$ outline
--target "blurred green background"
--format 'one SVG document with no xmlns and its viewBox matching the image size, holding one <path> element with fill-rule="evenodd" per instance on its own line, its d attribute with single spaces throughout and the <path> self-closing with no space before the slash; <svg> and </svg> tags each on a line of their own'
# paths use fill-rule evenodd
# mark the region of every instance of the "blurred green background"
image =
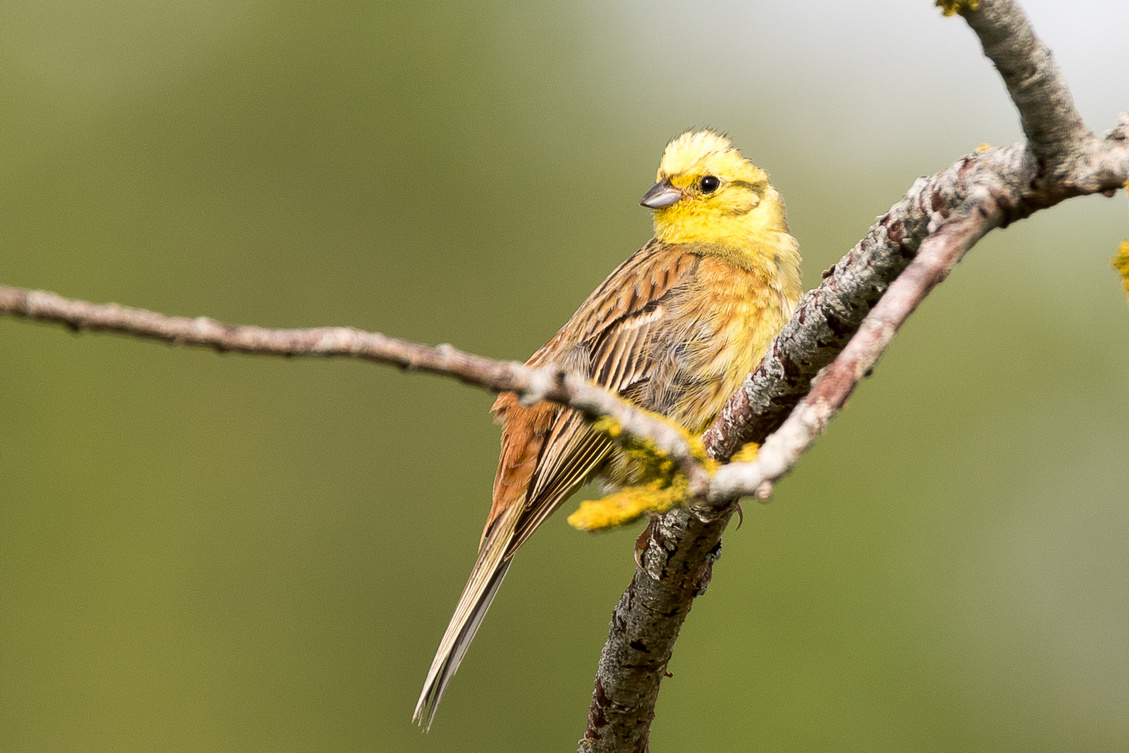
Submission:
<svg viewBox="0 0 1129 753">
<path fill-rule="evenodd" d="M 345 324 L 521 360 L 547 339 L 606 274 L 650 236 L 649 214 L 638 206 L 667 140 L 691 125 L 723 127 L 786 195 L 810 287 L 912 183 L 979 145 L 1018 140 L 1017 118 L 968 27 L 921 0 L 859 4 L 705 3 L 365 3 L 0 0 L 0 282 L 188 315 L 275 326 Z M 613 605 L 632 574 L 635 530 L 588 537 L 553 518 L 524 549 L 426 737 L 408 722 L 427 667 L 469 569 L 488 505 L 498 443 L 487 394 L 448 381 L 365 364 L 226 356 L 0 318 L 0 751 L 569 751 L 583 732 L 594 669 Z M 1108 260 L 1129 230 L 1125 196 L 1077 200 L 986 238 L 916 315 L 846 411 L 766 506 L 751 504 L 683 633 L 658 705 L 653 751 L 1123 751 L 1129 749 L 1129 308 Z M 1106 130 L 1129 103 L 1125 2 L 1026 3 L 1095 130 Z"/>
</svg>

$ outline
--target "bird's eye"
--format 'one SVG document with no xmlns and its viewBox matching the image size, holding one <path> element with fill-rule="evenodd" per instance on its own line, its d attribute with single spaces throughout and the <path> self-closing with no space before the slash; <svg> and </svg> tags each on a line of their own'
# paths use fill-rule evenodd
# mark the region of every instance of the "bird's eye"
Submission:
<svg viewBox="0 0 1129 753">
<path fill-rule="evenodd" d="M 700 184 L 701 191 L 704 193 L 711 193 L 719 188 L 720 184 L 720 180 L 716 177 L 711 175 L 707 175 L 701 179 Z"/>
</svg>

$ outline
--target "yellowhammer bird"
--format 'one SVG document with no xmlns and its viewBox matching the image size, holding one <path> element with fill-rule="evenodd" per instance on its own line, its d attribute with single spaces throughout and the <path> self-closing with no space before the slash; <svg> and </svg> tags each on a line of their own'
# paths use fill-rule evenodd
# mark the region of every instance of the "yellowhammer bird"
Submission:
<svg viewBox="0 0 1129 753">
<path fill-rule="evenodd" d="M 799 245 L 789 233 L 782 196 L 770 185 L 767 174 L 744 158 L 725 136 L 707 130 L 683 133 L 668 144 L 655 183 L 640 202 L 653 210 L 655 238 L 617 268 L 587 299 L 562 329 L 527 361 L 532 366 L 556 365 L 580 374 L 644 408 L 663 414 L 696 434 L 705 430 L 764 353 L 767 345 L 791 315 L 801 295 Z M 521 544 L 574 491 L 597 473 L 614 485 L 631 481 L 630 470 L 609 440 L 593 432 L 576 412 L 544 401 L 524 408 L 513 393 L 504 393 L 494 402 L 495 419 L 503 425 L 500 458 L 493 489 L 493 501 L 480 544 L 477 560 L 435 656 L 414 713 L 414 720 L 429 728 L 444 691 L 462 659 Z"/>
</svg>

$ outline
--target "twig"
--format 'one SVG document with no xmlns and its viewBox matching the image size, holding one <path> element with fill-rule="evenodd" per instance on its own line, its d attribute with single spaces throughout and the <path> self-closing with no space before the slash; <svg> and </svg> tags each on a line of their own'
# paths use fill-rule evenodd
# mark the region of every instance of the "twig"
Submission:
<svg viewBox="0 0 1129 753">
<path fill-rule="evenodd" d="M 515 362 L 499 361 L 463 352 L 447 344 L 432 347 L 353 328 L 272 329 L 246 325 L 228 325 L 206 317 L 190 318 L 172 316 L 113 303 L 99 304 L 65 298 L 53 293 L 0 286 L 0 314 L 65 325 L 77 331 L 104 331 L 163 341 L 170 344 L 208 347 L 221 352 L 229 351 L 257 355 L 331 357 L 349 357 L 402 367 L 408 370 L 445 375 L 497 392 L 516 391 L 527 403 L 545 399 L 572 407 L 592 419 L 604 416 L 615 418 L 627 436 L 648 439 L 674 460 L 697 488 L 708 487 L 708 474 L 692 453 L 684 438 L 671 426 L 656 419 L 609 392 L 576 375 L 558 369 L 529 367 Z"/>
<path fill-rule="evenodd" d="M 1027 142 L 1034 157 L 1044 165 L 1044 171 L 1055 172 L 1061 167 L 1066 167 L 1081 142 L 1094 136 L 1078 113 L 1066 81 L 1054 61 L 1050 51 L 1036 36 L 1028 18 L 1019 5 L 1012 0 L 995 0 L 980 3 L 977 9 L 962 12 L 963 17 L 979 38 L 985 54 L 995 65 L 1019 113 Z"/>
</svg>

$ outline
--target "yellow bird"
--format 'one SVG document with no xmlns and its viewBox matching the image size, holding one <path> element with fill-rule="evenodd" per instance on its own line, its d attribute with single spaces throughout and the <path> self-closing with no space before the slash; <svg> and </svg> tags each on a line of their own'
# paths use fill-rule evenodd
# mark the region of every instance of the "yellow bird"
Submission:
<svg viewBox="0 0 1129 753">
<path fill-rule="evenodd" d="M 783 201 L 765 172 L 744 158 L 727 137 L 707 130 L 683 133 L 669 143 L 661 160 L 656 183 L 643 197 L 640 204 L 653 210 L 654 238 L 610 274 L 552 339 L 528 360 L 530 366 L 556 365 L 581 374 L 643 408 L 663 414 L 696 434 L 705 430 L 762 356 L 768 344 L 791 315 L 801 295 L 799 247 L 788 229 Z M 631 471 L 609 440 L 593 432 L 576 412 L 548 402 L 523 407 L 513 393 L 503 393 L 492 407 L 502 427 L 501 453 L 493 489 L 493 500 L 473 569 L 437 651 L 413 715 L 427 729 L 450 680 L 457 669 L 521 544 L 568 496 L 597 473 L 612 486 L 631 482 Z"/>
</svg>

